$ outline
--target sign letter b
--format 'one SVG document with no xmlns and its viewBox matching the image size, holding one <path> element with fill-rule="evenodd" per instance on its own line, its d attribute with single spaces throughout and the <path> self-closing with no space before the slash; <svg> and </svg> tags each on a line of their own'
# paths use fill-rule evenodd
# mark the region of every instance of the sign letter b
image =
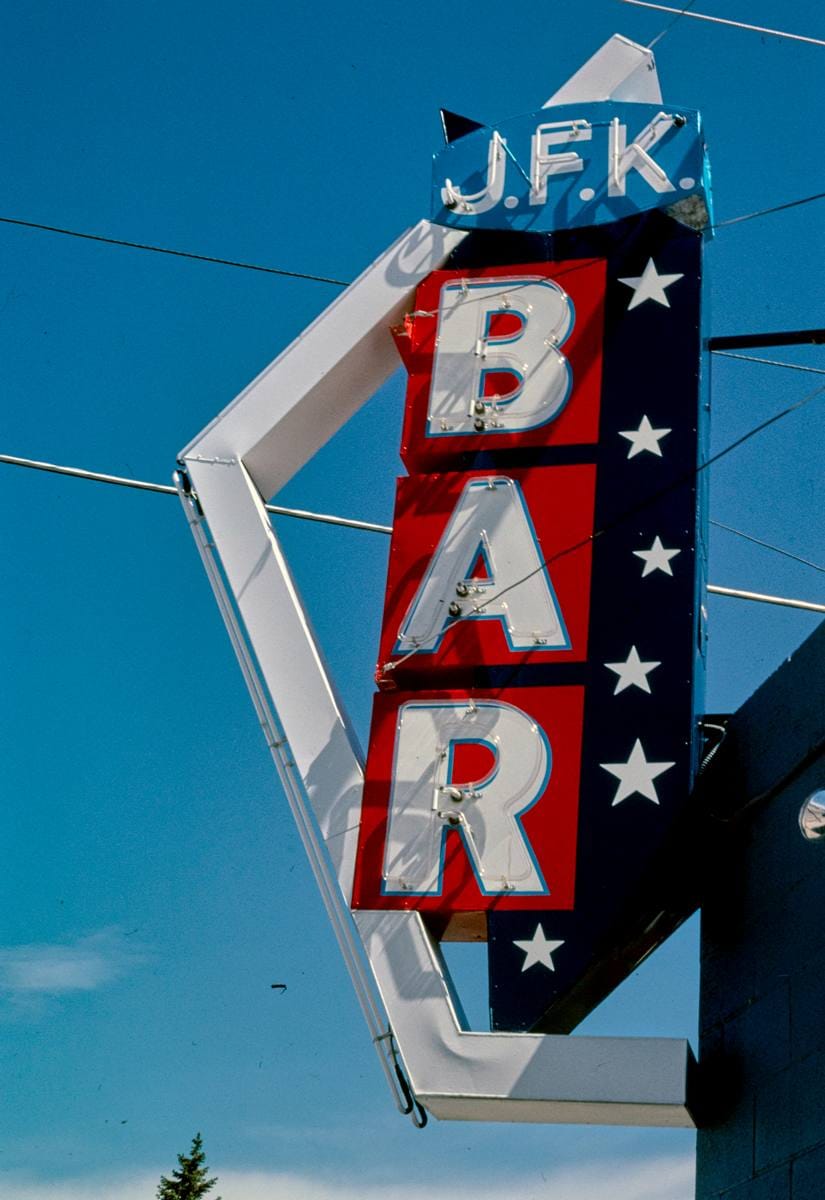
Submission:
<svg viewBox="0 0 825 1200">
<path fill-rule="evenodd" d="M 432 377 L 427 436 L 481 433 L 516 433 L 541 426 L 556 417 L 566 403 L 573 382 L 570 366 L 560 347 L 573 329 L 574 313 L 570 298 L 559 285 L 545 277 L 526 276 L 449 282 L 442 287 L 439 306 L 437 340 Z"/>
</svg>

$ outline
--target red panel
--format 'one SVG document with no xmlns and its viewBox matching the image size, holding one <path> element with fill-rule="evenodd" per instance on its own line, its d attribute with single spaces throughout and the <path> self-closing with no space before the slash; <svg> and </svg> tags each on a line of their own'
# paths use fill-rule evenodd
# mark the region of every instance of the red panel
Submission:
<svg viewBox="0 0 825 1200">
<path fill-rule="evenodd" d="M 552 763 L 545 790 L 520 821 L 550 895 L 521 895 L 505 892 L 487 896 L 481 893 L 462 839 L 455 830 L 446 830 L 441 895 L 384 895 L 382 889 L 389 800 L 394 761 L 398 709 L 409 701 L 441 703 L 468 701 L 468 692 L 451 691 L 379 694 L 375 696 L 353 891 L 352 908 L 417 910 L 445 915 L 493 910 L 570 910 L 574 905 L 578 803 L 584 696 L 582 687 L 538 687 L 472 691 L 473 702 L 497 701 L 519 708 L 542 728 L 549 744 Z M 471 747 L 466 755 L 456 756 L 451 782 L 460 783 L 464 774 L 475 778 L 488 768 L 490 760 L 483 747 Z"/>
<path fill-rule="evenodd" d="M 409 373 L 401 454 L 409 472 L 456 468 L 467 462 L 466 455 L 484 451 L 509 451 L 515 448 L 594 444 L 598 441 L 606 267 L 605 259 L 585 259 L 555 264 L 546 262 L 434 272 L 417 288 L 413 313 L 395 333 L 399 351 Z M 491 279 L 506 277 L 538 276 L 555 281 L 569 296 L 576 316 L 572 330 L 560 347 L 572 370 L 572 390 L 562 411 L 544 426 L 518 433 L 491 433 L 427 436 L 427 420 L 442 287 L 460 280 Z M 506 338 L 518 331 L 519 318 L 503 313 L 492 316 L 488 332 L 492 339 Z M 491 373 L 485 381 L 484 394 L 489 394 L 500 385 L 505 392 L 510 385 Z M 466 354 L 473 355 L 474 345 L 467 345 Z"/>
<path fill-rule="evenodd" d="M 466 673 L 477 667 L 514 666 L 586 660 L 587 650 L 594 501 L 596 469 L 592 464 L 407 477 L 399 478 L 377 678 L 380 687 L 392 687 L 421 678 L 428 686 L 438 686 L 439 674 L 453 683 L 471 678 Z M 435 652 L 419 651 L 388 674 L 384 668 L 389 661 L 398 661 L 407 651 L 397 646 L 399 632 L 467 482 L 474 479 L 493 476 L 512 479 L 519 485 L 536 537 L 539 561 L 544 563 L 566 630 L 570 648 L 511 649 L 501 620 L 472 617 L 452 623 L 445 611 L 447 627 Z M 487 576 L 486 564 L 477 563 L 478 579 Z M 461 600 L 464 612 L 469 612 L 478 602 Z"/>
</svg>

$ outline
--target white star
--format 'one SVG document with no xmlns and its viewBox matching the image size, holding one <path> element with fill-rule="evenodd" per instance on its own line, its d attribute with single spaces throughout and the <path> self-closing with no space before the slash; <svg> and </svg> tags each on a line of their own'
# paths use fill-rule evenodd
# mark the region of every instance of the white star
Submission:
<svg viewBox="0 0 825 1200">
<path fill-rule="evenodd" d="M 634 551 L 633 554 L 643 560 L 645 565 L 642 574 L 642 579 L 658 569 L 671 577 L 673 573 L 670 564 L 670 560 L 681 552 L 679 549 L 665 549 L 658 535 L 654 539 L 650 550 Z"/>
<path fill-rule="evenodd" d="M 631 459 L 643 451 L 649 452 L 662 458 L 662 451 L 659 445 L 659 441 L 671 432 L 670 428 L 653 429 L 648 417 L 644 414 L 637 430 L 619 431 L 619 435 L 631 442 L 627 457 Z"/>
<path fill-rule="evenodd" d="M 625 662 L 605 663 L 604 666 L 616 673 L 618 677 L 613 695 L 617 695 L 632 685 L 650 694 L 651 689 L 646 676 L 662 663 L 658 661 L 641 662 L 636 646 L 632 646 Z"/>
<path fill-rule="evenodd" d="M 531 940 L 514 940 L 514 945 L 523 951 L 526 957 L 521 969 L 524 973 L 531 965 L 538 964 L 545 966 L 551 971 L 555 970 L 552 958 L 553 952 L 563 945 L 564 941 L 547 941 L 542 927 L 539 922 Z"/>
<path fill-rule="evenodd" d="M 636 739 L 634 746 L 626 763 L 598 764 L 604 769 L 618 778 L 620 782 L 612 803 L 615 806 L 630 796 L 638 793 L 658 805 L 659 801 L 653 780 L 676 764 L 672 762 L 647 762 L 640 740 Z"/>
<path fill-rule="evenodd" d="M 621 278 L 618 281 L 633 289 L 634 294 L 628 306 L 628 312 L 648 300 L 652 300 L 661 305 L 669 308 L 670 304 L 664 290 L 683 278 L 683 274 L 659 274 L 651 257 L 647 263 L 641 276 Z"/>
</svg>

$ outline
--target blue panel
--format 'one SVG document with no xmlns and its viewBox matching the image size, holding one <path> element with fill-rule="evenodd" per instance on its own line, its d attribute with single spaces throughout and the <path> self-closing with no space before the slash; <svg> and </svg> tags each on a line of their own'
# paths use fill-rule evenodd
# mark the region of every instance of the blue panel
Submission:
<svg viewBox="0 0 825 1200">
<path fill-rule="evenodd" d="M 705 472 L 696 473 L 704 455 L 706 412 L 701 363 L 702 237 L 659 212 L 654 212 L 608 227 L 539 238 L 478 233 L 458 253 L 493 258 L 491 243 L 503 238 L 508 257 L 522 240 L 526 260 L 535 260 L 541 240 L 554 259 L 606 253 L 608 264 L 600 434 L 595 453 L 597 480 L 588 663 L 580 671 L 586 691 L 578 836 L 576 895 L 574 911 L 491 912 L 488 917 L 491 1021 L 494 1029 L 567 1031 L 632 970 L 640 952 L 664 939 L 686 914 L 647 933 L 664 908 L 661 865 L 680 822 L 688 818 L 700 740 L 695 713 L 702 710 L 704 639 L 699 588 L 704 582 Z M 635 792 L 616 804 L 618 779 L 601 764 L 626 764 L 638 738 L 649 763 L 672 764 L 655 779 L 656 801 Z M 604 665 L 624 663 L 632 646 L 645 664 L 658 664 L 649 673 L 650 692 L 630 684 L 617 693 L 618 674 Z M 679 552 L 668 563 L 672 574 L 659 569 L 643 576 L 644 562 L 634 552 L 651 548 L 655 538 Z M 521 943 L 530 942 L 539 924 L 546 940 L 561 943 L 552 955 L 553 966 L 528 961 Z M 655 431 L 669 430 L 658 442 L 661 454 L 638 448 L 622 432 L 638 431 L 643 416 Z M 664 284 L 666 304 L 638 284 L 650 260 Z M 542 683 L 562 682 L 562 669 L 542 668 Z M 649 296 L 631 307 L 635 294 Z M 531 682 L 525 669 L 518 682 Z"/>
<path fill-rule="evenodd" d="M 710 181 L 699 112 L 684 109 L 608 101 L 540 109 L 470 133 L 447 145 L 434 157 L 431 216 L 435 222 L 464 229 L 489 229 L 543 232 L 600 225 L 694 197 L 710 212 Z"/>
</svg>

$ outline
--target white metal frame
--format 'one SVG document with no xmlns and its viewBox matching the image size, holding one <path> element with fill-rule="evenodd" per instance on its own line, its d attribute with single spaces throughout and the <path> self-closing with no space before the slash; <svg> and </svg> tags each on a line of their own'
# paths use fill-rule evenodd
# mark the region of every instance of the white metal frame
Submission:
<svg viewBox="0 0 825 1200">
<path fill-rule="evenodd" d="M 462 1029 L 450 997 L 447 970 L 418 912 L 351 912 L 350 904 L 363 781 L 363 762 L 357 740 L 332 681 L 264 505 L 362 405 L 399 365 L 389 328 L 408 310 L 417 284 L 441 265 L 466 234 L 423 221 L 406 232 L 351 285 L 182 452 L 178 484 L 185 510 L 298 826 L 385 1073 L 402 1111 L 410 1107 L 400 1076 L 399 1053 L 416 1098 L 440 1118 L 690 1126 L 687 1090 L 692 1055 L 683 1039 L 611 1038 L 470 1032 Z"/>
</svg>

